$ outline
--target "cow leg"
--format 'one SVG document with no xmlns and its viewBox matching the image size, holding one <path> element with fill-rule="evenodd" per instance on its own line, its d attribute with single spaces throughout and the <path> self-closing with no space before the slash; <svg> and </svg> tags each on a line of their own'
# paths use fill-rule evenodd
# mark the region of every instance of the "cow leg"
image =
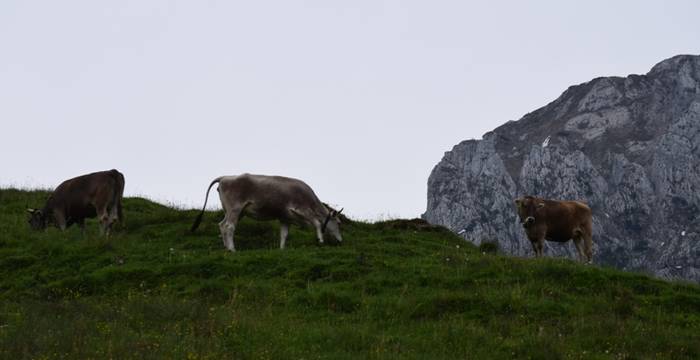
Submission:
<svg viewBox="0 0 700 360">
<path fill-rule="evenodd" d="M 113 204 L 109 212 L 109 215 L 108 234 L 111 230 L 113 225 L 118 221 L 119 221 L 119 215 L 118 204 Z"/>
<path fill-rule="evenodd" d="M 586 259 L 589 264 L 592 262 L 592 248 L 593 246 L 592 241 L 592 237 L 590 233 L 584 233 L 583 236 L 583 242 L 584 240 L 583 248 L 585 252 Z"/>
<path fill-rule="evenodd" d="M 284 249 L 289 230 L 289 224 L 285 223 L 280 223 L 280 249 Z"/>
<path fill-rule="evenodd" d="M 235 248 L 233 239 L 236 226 L 236 222 L 231 222 L 227 215 L 219 224 L 220 231 L 224 247 L 230 251 L 235 253 Z"/>
<path fill-rule="evenodd" d="M 102 225 L 104 229 L 104 234 L 108 237 L 110 236 L 112 227 L 116 219 L 116 209 L 112 209 L 112 210 L 107 211 L 105 217 L 104 216 Z"/>
<path fill-rule="evenodd" d="M 108 229 L 108 225 L 109 223 L 107 215 L 102 215 L 104 216 L 99 216 L 100 230 L 100 235 L 109 235 Z"/>
<path fill-rule="evenodd" d="M 236 226 L 236 224 L 232 222 L 226 222 L 224 225 L 224 246 L 230 251 L 235 253 L 234 236 Z"/>
<path fill-rule="evenodd" d="M 224 219 L 220 222 L 219 223 L 220 235 L 223 242 L 223 244 L 226 248 L 226 229 L 225 225 L 227 220 L 226 221 L 226 217 L 224 217 Z"/>
<path fill-rule="evenodd" d="M 100 206 L 94 205 L 96 210 L 96 214 L 100 225 L 100 235 L 109 235 L 108 229 L 110 222 L 109 217 L 109 213 L 106 205 Z"/>
<path fill-rule="evenodd" d="M 319 221 L 315 220 L 313 221 L 315 229 L 316 227 L 317 238 L 319 242 L 319 244 L 323 244 L 324 242 L 322 229 L 322 225 Z"/>
<path fill-rule="evenodd" d="M 585 258 L 583 244 L 583 240 L 580 234 L 576 234 L 573 239 L 575 245 L 577 249 L 579 262 L 580 261 L 585 263 Z"/>
<path fill-rule="evenodd" d="M 224 245 L 230 252 L 235 252 L 234 239 L 234 234 L 237 223 L 242 212 L 243 208 L 235 208 L 235 209 L 226 210 L 226 214 L 224 219 L 219 225 Z"/>
<path fill-rule="evenodd" d="M 65 231 L 67 227 L 67 220 L 64 214 L 60 211 L 55 211 L 54 214 L 54 219 L 56 223 L 56 225 L 61 231 Z"/>
<path fill-rule="evenodd" d="M 76 222 L 80 229 L 82 235 L 84 236 L 85 234 L 85 219 L 79 219 L 81 220 L 77 220 Z"/>
<path fill-rule="evenodd" d="M 535 257 L 541 257 L 543 254 L 543 250 L 544 240 L 542 239 L 538 239 L 534 241 L 531 241 L 532 246 L 535 253 Z"/>
</svg>

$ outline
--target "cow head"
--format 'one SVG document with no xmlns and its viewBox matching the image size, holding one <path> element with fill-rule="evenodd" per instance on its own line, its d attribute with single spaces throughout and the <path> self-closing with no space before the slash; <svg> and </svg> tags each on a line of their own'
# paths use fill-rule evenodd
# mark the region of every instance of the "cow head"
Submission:
<svg viewBox="0 0 700 360">
<path fill-rule="evenodd" d="M 537 214 L 538 210 L 545 206 L 545 203 L 540 199 L 530 196 L 526 196 L 515 200 L 517 210 L 520 221 L 524 228 L 527 228 L 535 224 L 537 218 Z"/>
<path fill-rule="evenodd" d="M 26 210 L 30 213 L 30 217 L 28 221 L 31 229 L 36 230 L 45 230 L 48 225 L 48 219 L 46 215 L 42 210 L 36 209 L 30 209 L 32 208 Z"/>
<path fill-rule="evenodd" d="M 335 238 L 338 242 L 342 242 L 342 236 L 340 232 L 340 225 L 341 221 L 340 219 L 340 215 L 343 210 L 338 211 L 329 208 L 329 212 L 327 215 L 322 227 L 322 232 L 328 233 Z"/>
</svg>

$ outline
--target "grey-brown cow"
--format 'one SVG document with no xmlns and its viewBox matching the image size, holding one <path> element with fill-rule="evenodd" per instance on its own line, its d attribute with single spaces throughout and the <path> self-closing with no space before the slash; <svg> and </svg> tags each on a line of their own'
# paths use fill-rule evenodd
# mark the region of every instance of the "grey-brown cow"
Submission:
<svg viewBox="0 0 700 360">
<path fill-rule="evenodd" d="M 340 223 L 339 215 L 342 210 L 336 211 L 323 205 L 309 186 L 301 180 L 286 177 L 245 174 L 235 176 L 224 176 L 216 178 L 210 183 L 205 196 L 205 202 L 202 210 L 191 227 L 191 231 L 195 231 L 201 222 L 206 206 L 210 189 L 214 184 L 219 183 L 218 192 L 226 216 L 219 224 L 221 236 L 225 247 L 233 252 L 235 248 L 233 239 L 236 226 L 241 216 L 249 216 L 258 220 L 280 220 L 280 248 L 284 249 L 290 223 L 307 224 L 315 228 L 319 243 L 324 243 L 324 233 L 329 232 L 337 241 L 342 242 L 342 238 L 339 227 Z"/>
<path fill-rule="evenodd" d="M 112 170 L 92 173 L 76 177 L 62 182 L 52 193 L 42 209 L 26 209 L 31 215 L 29 221 L 31 229 L 40 230 L 46 229 L 50 223 L 63 230 L 76 223 L 84 230 L 84 222 L 86 218 L 97 217 L 100 223 L 100 232 L 108 234 L 114 222 L 122 220 L 122 200 L 125 183 L 123 174 L 113 168 Z"/>
<path fill-rule="evenodd" d="M 558 242 L 566 242 L 573 239 L 581 261 L 592 262 L 592 213 L 590 208 L 584 203 L 577 201 L 565 201 L 549 200 L 531 196 L 526 196 L 515 200 L 517 211 L 521 222 L 537 256 L 542 256 L 544 240 Z"/>
</svg>

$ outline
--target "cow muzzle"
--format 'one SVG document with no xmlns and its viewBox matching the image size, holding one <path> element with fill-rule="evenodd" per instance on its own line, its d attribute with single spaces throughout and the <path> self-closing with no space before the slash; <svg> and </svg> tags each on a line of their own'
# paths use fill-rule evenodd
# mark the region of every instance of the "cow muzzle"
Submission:
<svg viewBox="0 0 700 360">
<path fill-rule="evenodd" d="M 527 228 L 528 227 L 533 224 L 534 224 L 535 220 L 535 218 L 531 216 L 528 216 L 522 223 L 523 227 Z"/>
</svg>

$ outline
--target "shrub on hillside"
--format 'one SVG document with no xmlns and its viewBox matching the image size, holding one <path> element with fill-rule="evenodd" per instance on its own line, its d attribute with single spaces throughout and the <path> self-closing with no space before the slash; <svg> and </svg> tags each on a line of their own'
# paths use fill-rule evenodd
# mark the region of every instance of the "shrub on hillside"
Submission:
<svg viewBox="0 0 700 360">
<path fill-rule="evenodd" d="M 495 240 L 491 240 L 487 241 L 482 241 L 482 242 L 479 246 L 479 251 L 483 253 L 487 253 L 494 254 L 499 252 L 499 246 L 497 241 Z"/>
</svg>

